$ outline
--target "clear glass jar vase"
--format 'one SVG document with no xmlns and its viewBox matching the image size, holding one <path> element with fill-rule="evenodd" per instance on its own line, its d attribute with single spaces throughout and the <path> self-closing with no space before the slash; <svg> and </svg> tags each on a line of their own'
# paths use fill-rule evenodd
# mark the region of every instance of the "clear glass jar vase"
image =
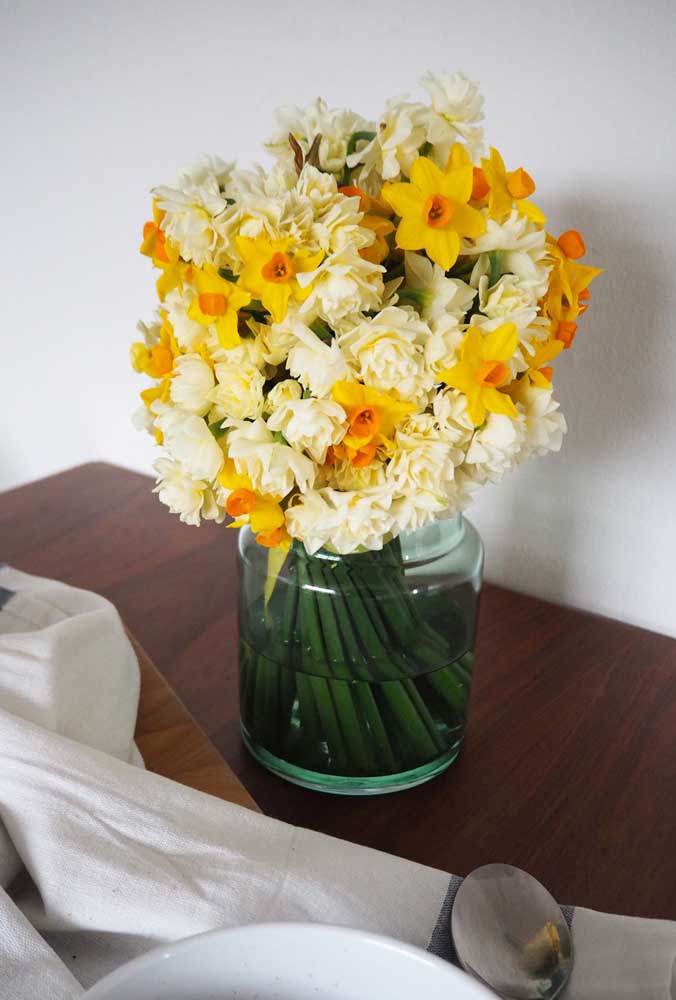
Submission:
<svg viewBox="0 0 676 1000">
<path fill-rule="evenodd" d="M 458 755 L 466 723 L 484 549 L 476 529 L 459 514 L 393 540 L 380 551 L 343 556 L 324 551 L 309 557 L 300 543 L 294 543 L 280 568 L 270 550 L 260 547 L 247 527 L 239 532 L 239 653 L 241 721 L 244 743 L 255 758 L 269 770 L 290 781 L 314 789 L 343 794 L 374 794 L 412 787 L 444 771 Z"/>
</svg>

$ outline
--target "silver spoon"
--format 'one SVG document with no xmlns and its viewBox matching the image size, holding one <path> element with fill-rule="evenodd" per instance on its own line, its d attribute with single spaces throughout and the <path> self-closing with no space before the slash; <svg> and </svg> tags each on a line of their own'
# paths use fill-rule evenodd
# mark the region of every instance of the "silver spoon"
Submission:
<svg viewBox="0 0 676 1000">
<path fill-rule="evenodd" d="M 457 954 L 463 968 L 507 1000 L 553 1000 L 565 986 L 573 967 L 573 952 L 571 934 L 560 907 L 541 883 L 521 869 L 501 864 L 490 864 L 474 870 L 462 883 L 457 893 L 451 914 L 451 931 Z"/>
</svg>

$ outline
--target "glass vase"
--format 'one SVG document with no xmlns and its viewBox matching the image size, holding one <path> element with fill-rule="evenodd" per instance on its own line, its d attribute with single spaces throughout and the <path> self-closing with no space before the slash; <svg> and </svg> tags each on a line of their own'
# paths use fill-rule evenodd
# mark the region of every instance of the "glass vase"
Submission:
<svg viewBox="0 0 676 1000">
<path fill-rule="evenodd" d="M 289 781 L 318 790 L 347 794 L 374 794 L 412 787 L 445 770 L 459 754 L 466 722 L 484 550 L 477 531 L 460 514 L 391 541 L 381 550 L 342 556 L 323 550 L 311 557 L 297 541 L 285 555 L 260 547 L 247 527 L 239 532 L 239 663 L 242 736 L 249 751 L 266 768 Z"/>
</svg>

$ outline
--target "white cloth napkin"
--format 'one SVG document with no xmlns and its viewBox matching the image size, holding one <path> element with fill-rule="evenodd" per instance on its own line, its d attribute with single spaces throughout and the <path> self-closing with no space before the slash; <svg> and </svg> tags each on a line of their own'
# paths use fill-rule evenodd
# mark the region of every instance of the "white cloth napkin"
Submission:
<svg viewBox="0 0 676 1000">
<path fill-rule="evenodd" d="M 143 769 L 132 741 L 139 685 L 137 664 L 115 609 L 101 597 L 5 568 L 0 568 L 0 887 L 0 976 L 2 1000 L 72 1000 L 109 971 L 155 945 L 217 927 L 273 920 L 309 920 L 347 925 L 387 934 L 426 948 L 431 941 L 448 892 L 449 874 L 281 823 L 182 786 Z M 578 907 L 572 922 L 577 964 L 567 994 L 571 1000 L 674 1000 L 676 996 L 676 923 L 604 915 Z"/>
</svg>

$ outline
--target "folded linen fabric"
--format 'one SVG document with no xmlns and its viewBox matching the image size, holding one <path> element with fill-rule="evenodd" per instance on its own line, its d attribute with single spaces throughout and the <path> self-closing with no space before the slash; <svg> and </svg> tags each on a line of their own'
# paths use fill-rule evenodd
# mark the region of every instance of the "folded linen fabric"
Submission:
<svg viewBox="0 0 676 1000">
<path fill-rule="evenodd" d="M 4 605 L 0 613 L 0 821 L 5 825 L 0 849 L 0 972 L 3 1000 L 35 998 L 72 1000 L 113 968 L 157 944 L 218 927 L 274 920 L 308 920 L 346 925 L 385 934 L 442 952 L 451 876 L 446 873 L 282 823 L 201 793 L 139 768 L 132 741 L 138 693 L 138 670 L 118 615 L 105 599 L 4 568 L 0 572 Z M 578 908 L 572 920 L 577 962 L 567 995 L 573 1000 L 672 1000 L 676 995 L 676 923 L 604 915 Z"/>
</svg>

